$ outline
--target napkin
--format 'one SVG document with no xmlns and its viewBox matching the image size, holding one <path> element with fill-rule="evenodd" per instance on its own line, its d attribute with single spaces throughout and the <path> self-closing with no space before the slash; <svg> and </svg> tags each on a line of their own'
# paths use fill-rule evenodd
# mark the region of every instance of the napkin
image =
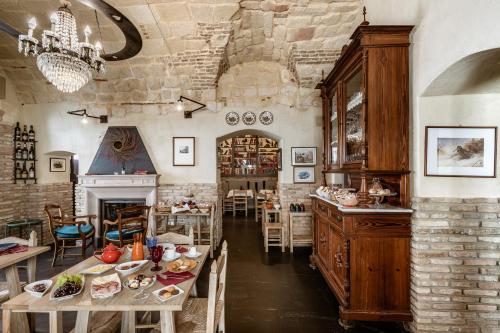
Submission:
<svg viewBox="0 0 500 333">
<path fill-rule="evenodd" d="M 28 246 L 24 245 L 17 245 L 17 246 L 3 250 L 0 250 L 0 255 L 14 254 L 15 253 L 25 252 L 28 250 Z"/>
<path fill-rule="evenodd" d="M 194 277 L 195 275 L 190 272 L 175 273 L 167 272 L 169 273 L 166 272 L 159 274 L 156 275 L 158 281 L 165 286 L 174 284 L 175 285 L 181 283 Z M 165 276 L 166 277 L 162 277 L 161 275 Z"/>
<path fill-rule="evenodd" d="M 181 253 L 181 254 L 189 251 L 188 249 L 182 246 L 177 246 L 176 248 L 176 252 Z"/>
</svg>

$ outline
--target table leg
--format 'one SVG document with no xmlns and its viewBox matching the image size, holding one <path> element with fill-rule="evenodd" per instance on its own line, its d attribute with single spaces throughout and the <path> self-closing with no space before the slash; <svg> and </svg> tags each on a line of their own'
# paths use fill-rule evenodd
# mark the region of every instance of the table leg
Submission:
<svg viewBox="0 0 500 333">
<path fill-rule="evenodd" d="M 49 329 L 50 333 L 63 333 L 63 325 L 62 312 L 53 311 L 49 311 Z"/>
<path fill-rule="evenodd" d="M 22 292 L 20 285 L 18 272 L 16 264 L 9 266 L 5 269 L 6 278 L 8 286 L 10 299 L 14 298 Z M 12 313 L 10 317 L 12 322 L 17 323 L 11 327 L 11 332 L 23 332 L 21 333 L 29 332 L 29 326 L 27 317 L 26 313 Z"/>
<path fill-rule="evenodd" d="M 201 218 L 202 217 L 198 216 L 196 218 L 197 225 L 198 239 L 198 245 L 201 245 Z"/>
<path fill-rule="evenodd" d="M 90 319 L 90 311 L 83 311 L 83 310 L 77 312 L 77 316 L 75 326 L 75 333 L 89 333 L 90 331 L 90 327 L 89 323 Z"/>
<path fill-rule="evenodd" d="M 3 310 L 2 323 L 2 332 L 5 333 L 11 333 L 11 318 L 12 312 L 9 310 Z"/>
<path fill-rule="evenodd" d="M 174 333 L 176 332 L 175 325 L 174 313 L 171 311 L 160 311 L 160 321 L 161 333 Z"/>
<path fill-rule="evenodd" d="M 121 333 L 135 333 L 136 331 L 136 324 L 135 320 L 136 315 L 135 311 L 125 311 L 123 312 L 122 312 Z"/>
</svg>

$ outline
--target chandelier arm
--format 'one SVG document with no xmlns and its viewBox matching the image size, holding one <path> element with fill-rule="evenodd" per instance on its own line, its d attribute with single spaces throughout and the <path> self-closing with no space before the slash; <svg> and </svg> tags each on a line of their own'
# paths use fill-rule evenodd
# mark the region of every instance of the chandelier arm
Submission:
<svg viewBox="0 0 500 333">
<path fill-rule="evenodd" d="M 133 57 L 139 53 L 142 48 L 142 38 L 139 32 L 132 22 L 120 12 L 118 10 L 102 0 L 78 0 L 79 2 L 100 12 L 115 24 L 122 32 L 126 40 L 124 48 L 117 52 L 110 54 L 104 54 L 100 56 L 107 61 L 115 61 L 128 59 Z"/>
<path fill-rule="evenodd" d="M 104 15 L 120 28 L 125 37 L 126 41 L 124 48 L 117 52 L 110 54 L 104 54 L 100 57 L 107 61 L 114 61 L 125 60 L 133 57 L 139 53 L 142 48 L 142 37 L 137 29 L 128 18 L 127 18 L 116 9 L 102 0 L 77 0 L 85 5 L 94 9 L 100 12 Z M 0 20 L 0 31 L 3 31 L 17 39 L 21 33 L 4 21 Z"/>
</svg>

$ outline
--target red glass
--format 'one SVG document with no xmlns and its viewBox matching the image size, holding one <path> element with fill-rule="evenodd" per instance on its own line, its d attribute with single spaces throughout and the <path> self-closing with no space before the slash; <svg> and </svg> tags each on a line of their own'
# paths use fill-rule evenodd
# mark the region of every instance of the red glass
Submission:
<svg viewBox="0 0 500 333">
<path fill-rule="evenodd" d="M 151 254 L 152 260 L 155 264 L 155 266 L 151 268 L 151 271 L 158 271 L 162 270 L 162 266 L 158 266 L 158 264 L 162 259 L 164 251 L 164 250 L 163 246 L 159 245 L 158 245 L 151 248 Z"/>
</svg>

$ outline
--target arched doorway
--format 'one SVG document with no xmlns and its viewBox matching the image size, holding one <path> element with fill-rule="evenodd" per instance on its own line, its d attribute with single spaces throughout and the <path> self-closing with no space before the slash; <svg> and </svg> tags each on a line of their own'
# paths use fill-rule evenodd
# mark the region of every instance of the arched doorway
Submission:
<svg viewBox="0 0 500 333">
<path fill-rule="evenodd" d="M 216 139 L 217 147 L 217 178 L 220 190 L 220 203 L 230 198 L 235 190 L 246 190 L 248 194 L 248 215 L 253 215 L 255 212 L 256 200 L 259 194 L 275 193 L 278 186 L 278 176 L 281 169 L 281 139 L 277 136 L 269 132 L 258 130 L 242 130 L 233 132 L 220 137 Z"/>
</svg>

